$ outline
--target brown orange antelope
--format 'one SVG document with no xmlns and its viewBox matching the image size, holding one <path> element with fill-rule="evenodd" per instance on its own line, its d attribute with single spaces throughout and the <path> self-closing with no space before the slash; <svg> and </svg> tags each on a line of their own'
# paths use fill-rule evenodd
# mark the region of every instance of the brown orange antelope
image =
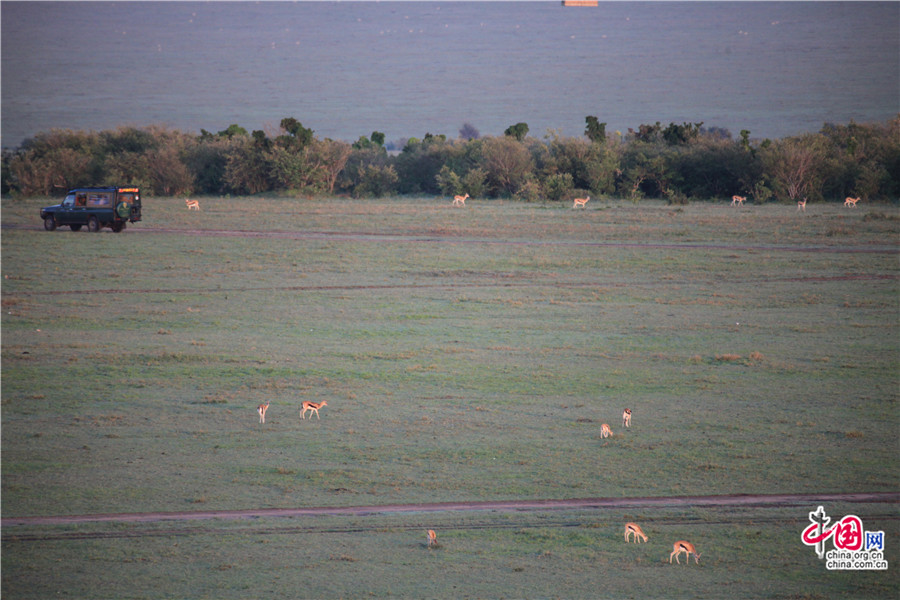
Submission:
<svg viewBox="0 0 900 600">
<path fill-rule="evenodd" d="M 606 438 L 613 435 L 613 434 L 609 425 L 605 423 L 601 425 L 601 438 Z"/>
<path fill-rule="evenodd" d="M 746 200 L 746 197 L 742 197 L 735 194 L 732 198 L 732 205 L 740 205 L 742 206 L 744 201 Z"/>
<path fill-rule="evenodd" d="M 625 408 L 623 414 L 623 426 L 626 427 L 630 427 L 631 421 L 632 413 L 631 409 Z"/>
<path fill-rule="evenodd" d="M 861 198 L 859 197 L 855 198 L 847 197 L 844 202 L 844 206 L 856 207 Z"/>
<path fill-rule="evenodd" d="M 801 210 L 805 212 L 805 210 L 807 203 L 807 199 L 805 198 L 802 200 L 798 201 L 798 211 L 802 211 Z"/>
<path fill-rule="evenodd" d="M 427 530 L 427 546 L 431 546 L 436 544 L 436 532 L 433 530 L 428 529 L 430 530 Z"/>
<path fill-rule="evenodd" d="M 670 564 L 674 556 L 676 563 L 680 564 L 679 557 L 681 553 L 685 553 L 687 556 L 687 563 L 689 564 L 690 557 L 693 556 L 697 565 L 699 561 L 700 554 L 697 553 L 693 544 L 682 540 L 674 543 L 673 547 L 673 551 L 670 555 Z"/>
<path fill-rule="evenodd" d="M 194 209 L 199 211 L 200 209 L 199 201 L 197 200 L 185 199 L 186 205 L 188 210 Z"/>
<path fill-rule="evenodd" d="M 465 206 L 465 200 L 469 198 L 469 194 L 467 193 L 463 196 L 455 195 L 452 205 L 456 206 L 460 205 Z"/>
<path fill-rule="evenodd" d="M 580 206 L 584 209 L 586 204 L 590 199 L 589 195 L 588 197 L 584 198 L 576 198 L 574 199 L 573 208 L 578 208 L 576 207 Z"/>
<path fill-rule="evenodd" d="M 647 542 L 648 538 L 640 526 L 632 522 L 630 522 L 625 524 L 625 539 L 628 543 L 630 535 L 634 535 L 635 543 L 640 543 L 641 539 L 645 542 Z"/>
<path fill-rule="evenodd" d="M 260 423 L 265 423 L 265 415 L 269 406 L 269 400 L 264 404 L 260 404 L 257 409 L 257 411 L 260 417 Z"/>
<path fill-rule="evenodd" d="M 320 403 L 316 403 L 309 401 L 303 401 L 301 407 L 302 408 L 301 415 L 302 420 L 307 411 L 310 411 L 310 420 L 313 412 L 316 414 L 317 418 L 321 419 L 320 418 L 318 411 L 321 407 L 327 406 L 327 402 L 323 401 Z"/>
</svg>

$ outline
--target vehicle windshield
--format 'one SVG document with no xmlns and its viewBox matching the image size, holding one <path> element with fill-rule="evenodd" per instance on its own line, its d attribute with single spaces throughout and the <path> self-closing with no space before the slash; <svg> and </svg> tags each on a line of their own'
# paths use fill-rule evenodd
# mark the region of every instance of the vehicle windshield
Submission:
<svg viewBox="0 0 900 600">
<path fill-rule="evenodd" d="M 68 194 L 62 203 L 63 208 L 64 207 L 70 207 L 74 206 L 75 200 L 75 195 L 73 194 Z"/>
</svg>

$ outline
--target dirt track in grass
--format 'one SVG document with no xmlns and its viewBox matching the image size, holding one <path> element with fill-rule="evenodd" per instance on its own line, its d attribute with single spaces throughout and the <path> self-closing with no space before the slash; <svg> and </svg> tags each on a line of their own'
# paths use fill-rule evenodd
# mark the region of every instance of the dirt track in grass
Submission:
<svg viewBox="0 0 900 600">
<path fill-rule="evenodd" d="M 461 237 L 450 235 L 439 235 L 383 233 L 359 231 L 280 231 L 187 229 L 135 226 L 127 230 L 126 234 L 153 234 L 184 235 L 194 237 L 230 237 L 292 239 L 316 239 L 346 241 L 385 241 L 417 243 L 481 244 L 514 246 L 521 245 L 552 246 L 584 246 L 618 248 L 654 248 L 727 250 L 732 251 L 774 251 L 816 253 L 849 253 L 900 254 L 900 250 L 894 245 L 851 246 L 736 244 L 693 242 L 678 243 L 577 240 L 515 240 Z M 43 231 L 41 226 L 17 224 L 3 224 L 2 229 Z M 101 234 L 113 234 L 110 230 L 104 229 Z"/>
<path fill-rule="evenodd" d="M 693 496 L 528 500 L 459 502 L 415 504 L 396 504 L 341 507 L 316 507 L 134 513 L 13 517 L 2 519 L 2 528 L 25 525 L 68 525 L 92 523 L 145 523 L 167 521 L 193 521 L 214 519 L 229 520 L 309 516 L 364 516 L 394 514 L 485 511 L 498 512 L 533 512 L 537 511 L 669 507 L 753 506 L 764 507 L 808 506 L 822 502 L 875 503 L 900 503 L 900 492 L 871 492 L 867 493 L 794 494 L 749 494 Z"/>
</svg>

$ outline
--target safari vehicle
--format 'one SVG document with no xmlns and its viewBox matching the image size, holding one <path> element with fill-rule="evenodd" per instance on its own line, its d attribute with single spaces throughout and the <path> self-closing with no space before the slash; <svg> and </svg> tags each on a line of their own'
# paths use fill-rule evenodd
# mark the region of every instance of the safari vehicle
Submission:
<svg viewBox="0 0 900 600">
<path fill-rule="evenodd" d="M 105 227 L 109 227 L 115 232 L 120 232 L 126 228 L 127 222 L 141 221 L 141 202 L 139 189 L 135 187 L 87 187 L 71 189 L 61 204 L 42 208 L 40 213 L 46 230 L 53 231 L 59 226 L 68 226 L 74 231 L 78 231 L 86 224 L 89 231 L 96 232 Z"/>
</svg>

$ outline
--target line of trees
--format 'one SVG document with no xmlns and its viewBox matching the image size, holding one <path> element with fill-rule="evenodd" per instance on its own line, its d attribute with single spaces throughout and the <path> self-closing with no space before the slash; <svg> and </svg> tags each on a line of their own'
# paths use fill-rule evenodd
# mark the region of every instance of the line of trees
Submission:
<svg viewBox="0 0 900 600">
<path fill-rule="evenodd" d="M 819 132 L 773 140 L 752 140 L 746 129 L 735 139 L 727 130 L 703 127 L 703 123 L 642 124 L 637 130 L 610 134 L 596 116 L 587 116 L 584 137 L 571 139 L 550 131 L 541 139 L 529 137 L 527 123 L 512 124 L 502 136 L 482 136 L 467 122 L 456 139 L 431 134 L 403 141 L 399 153 L 386 150 L 384 133 L 376 132 L 353 143 L 320 138 L 293 117 L 282 119 L 278 132 L 248 131 L 236 124 L 214 134 L 202 129 L 199 136 L 155 126 L 96 132 L 53 130 L 28 139 L 20 148 L 2 153 L 2 193 L 29 196 L 61 195 L 74 186 L 129 184 L 140 185 L 148 194 L 162 196 L 278 193 L 310 196 L 348 194 L 357 197 L 378 197 L 398 194 L 451 195 L 467 193 L 476 198 L 512 197 L 527 200 L 565 201 L 582 194 L 630 199 L 663 198 L 672 203 L 746 195 L 756 202 L 809 200 L 843 200 L 846 196 L 895 201 L 900 197 L 900 115 L 884 124 L 825 124 Z"/>
</svg>

